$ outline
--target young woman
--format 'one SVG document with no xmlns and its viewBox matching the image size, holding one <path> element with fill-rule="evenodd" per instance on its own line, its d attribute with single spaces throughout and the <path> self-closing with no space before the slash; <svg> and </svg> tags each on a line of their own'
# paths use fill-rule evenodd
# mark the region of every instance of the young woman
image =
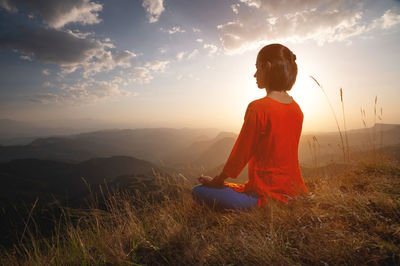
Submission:
<svg viewBox="0 0 400 266">
<path fill-rule="evenodd" d="M 296 56 L 286 47 L 280 44 L 272 44 L 264 47 L 259 51 L 256 62 L 256 71 L 254 75 L 259 89 L 266 89 L 267 96 L 251 102 L 248 106 L 245 114 L 243 126 L 221 174 L 212 178 L 208 176 L 200 176 L 199 181 L 203 184 L 193 188 L 192 195 L 195 200 L 218 208 L 239 209 L 266 205 L 269 200 L 274 199 L 285 203 L 300 194 L 308 192 L 301 175 L 298 159 L 298 146 L 302 128 L 303 114 L 299 106 L 287 92 L 291 89 L 296 80 L 297 72 Z M 248 165 L 248 180 L 245 185 L 223 182 L 229 177 L 235 180 L 247 163 Z"/>
</svg>

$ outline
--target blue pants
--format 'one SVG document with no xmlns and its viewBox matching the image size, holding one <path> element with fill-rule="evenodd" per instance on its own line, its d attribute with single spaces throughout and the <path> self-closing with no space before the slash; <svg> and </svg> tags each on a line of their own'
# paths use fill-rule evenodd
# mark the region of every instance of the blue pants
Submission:
<svg viewBox="0 0 400 266">
<path fill-rule="evenodd" d="M 192 196 L 195 201 L 199 203 L 204 203 L 208 205 L 217 209 L 245 209 L 255 207 L 257 206 L 258 197 L 255 192 L 243 193 L 237 192 L 227 187 L 225 188 L 213 188 L 202 185 L 198 185 L 193 188 L 192 192 Z"/>
</svg>

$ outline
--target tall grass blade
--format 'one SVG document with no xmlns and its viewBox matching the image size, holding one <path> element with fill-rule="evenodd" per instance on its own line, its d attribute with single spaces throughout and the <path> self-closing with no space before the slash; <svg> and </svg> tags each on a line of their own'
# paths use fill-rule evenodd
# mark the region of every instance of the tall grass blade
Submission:
<svg viewBox="0 0 400 266">
<path fill-rule="evenodd" d="M 338 130 L 340 136 L 341 144 L 342 147 L 341 147 L 343 154 L 343 158 L 344 162 L 346 162 L 346 158 L 344 144 L 342 133 L 334 110 L 328 96 L 327 95 L 321 84 L 312 76 L 310 76 L 316 83 L 320 89 L 321 89 L 325 96 L 329 105 L 335 120 Z"/>
</svg>

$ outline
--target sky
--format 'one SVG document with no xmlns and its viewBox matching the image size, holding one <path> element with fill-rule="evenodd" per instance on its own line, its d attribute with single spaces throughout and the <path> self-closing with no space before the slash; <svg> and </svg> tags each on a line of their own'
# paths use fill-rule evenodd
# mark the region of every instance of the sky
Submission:
<svg viewBox="0 0 400 266">
<path fill-rule="evenodd" d="M 372 126 L 375 122 L 400 123 L 400 110 L 398 106 L 400 75 L 400 1 L 392 1 L 272 0 L 105 0 L 101 1 L 81 0 L 0 0 L 0 119 L 10 119 L 57 126 L 64 121 L 88 119 L 108 122 L 119 127 L 139 128 L 143 127 L 210 128 L 236 132 L 240 130 L 247 105 L 252 101 L 266 96 L 266 91 L 257 88 L 254 77 L 256 56 L 260 48 L 271 43 L 282 43 L 296 54 L 299 71 L 296 82 L 290 93 L 303 110 L 304 116 L 303 132 L 332 131 L 337 130 L 334 115 L 343 128 L 343 118 L 339 89 L 343 89 L 345 117 L 348 129 L 363 128 L 361 109 L 365 110 L 367 126 Z M 322 86 L 322 91 L 310 77 L 315 77 Z M 374 111 L 375 97 L 377 113 L 375 118 Z"/>
</svg>

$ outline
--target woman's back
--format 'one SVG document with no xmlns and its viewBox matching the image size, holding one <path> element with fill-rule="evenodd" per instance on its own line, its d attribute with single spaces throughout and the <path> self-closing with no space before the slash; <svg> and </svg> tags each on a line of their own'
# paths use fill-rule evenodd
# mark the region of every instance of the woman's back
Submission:
<svg viewBox="0 0 400 266">
<path fill-rule="evenodd" d="M 281 103 L 269 97 L 266 97 L 250 102 L 246 112 L 244 125 L 228 159 L 222 171 L 231 177 L 236 178 L 248 161 L 248 175 L 249 179 L 245 186 L 225 184 L 233 189 L 240 192 L 254 191 L 261 195 L 259 205 L 263 205 L 266 199 L 271 197 L 282 201 L 286 201 L 307 190 L 304 184 L 299 167 L 298 160 L 298 147 L 302 126 L 303 118 L 303 114 L 299 106 L 294 100 L 290 103 Z"/>
<path fill-rule="evenodd" d="M 303 114 L 299 106 L 293 99 L 291 103 L 281 103 L 269 97 L 266 97 L 256 101 L 256 108 L 260 118 L 259 123 L 260 121 L 261 133 L 259 139 L 257 140 L 258 146 L 253 158 L 255 165 L 253 166 L 259 169 L 280 168 L 284 169 L 291 168 L 298 162 L 298 144 L 302 128 Z"/>
</svg>

